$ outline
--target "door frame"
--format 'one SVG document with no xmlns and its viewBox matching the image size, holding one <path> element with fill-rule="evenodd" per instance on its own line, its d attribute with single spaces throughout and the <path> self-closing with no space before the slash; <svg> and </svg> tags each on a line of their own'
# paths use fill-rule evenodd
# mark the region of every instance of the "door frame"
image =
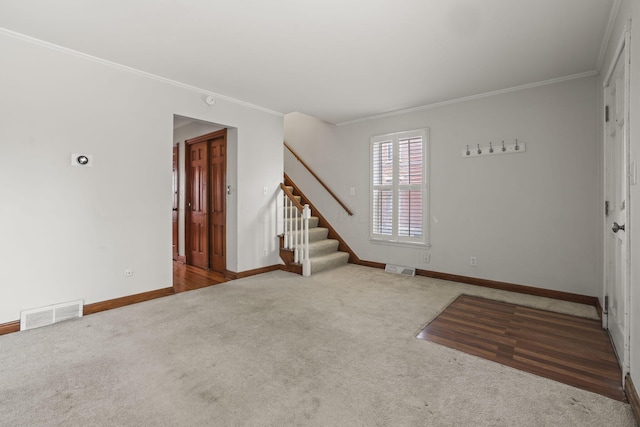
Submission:
<svg viewBox="0 0 640 427">
<path fill-rule="evenodd" d="M 172 259 L 175 261 L 180 261 L 179 229 L 180 205 L 180 157 L 179 152 L 181 147 L 177 143 L 173 145 L 173 150 L 172 150 L 174 158 L 173 163 L 175 170 L 173 171 L 172 184 L 174 195 L 172 211 Z"/>
<path fill-rule="evenodd" d="M 607 115 L 608 93 L 608 88 L 618 60 L 622 59 L 624 67 L 624 113 L 623 170 L 625 207 L 624 212 L 625 222 L 624 243 L 626 247 L 620 265 L 612 267 L 612 250 L 610 246 L 608 233 L 611 233 L 610 217 L 603 215 L 603 284 L 603 309 L 602 322 L 603 328 L 608 330 L 608 308 L 606 303 L 611 290 L 610 269 L 622 267 L 623 288 L 623 349 L 616 349 L 616 353 L 622 350 L 622 354 L 618 354 L 621 367 L 623 385 L 630 366 L 630 326 L 631 270 L 631 217 L 630 212 L 632 204 L 630 198 L 630 173 L 631 169 L 630 158 L 630 38 L 630 28 L 627 23 L 612 58 L 611 63 L 603 81 L 602 95 L 603 115 Z M 605 119 L 603 123 L 603 158 L 604 162 L 603 187 L 603 199 L 606 204 L 610 179 L 611 160 L 607 148 L 607 127 Z"/>
<path fill-rule="evenodd" d="M 208 200 L 209 208 L 207 213 L 208 217 L 208 238 L 209 266 L 211 270 L 221 273 L 226 275 L 226 232 L 227 196 L 228 192 L 227 185 L 227 160 L 228 156 L 227 151 L 227 128 L 210 134 L 207 150 L 208 152 L 207 164 L 208 168 L 208 190 L 209 188 Z M 223 161 L 218 163 L 214 160 L 215 155 L 221 155 Z M 214 164 L 220 164 L 221 173 L 215 173 L 219 168 L 214 168 Z M 218 146 L 218 150 L 214 150 L 214 145 Z M 221 176 L 221 182 L 216 179 Z M 221 212 L 215 210 L 221 208 Z"/>
<path fill-rule="evenodd" d="M 189 253 L 191 232 L 190 234 L 190 207 L 192 191 L 191 185 L 192 179 L 189 164 L 189 146 L 195 144 L 223 137 L 225 142 L 225 148 L 227 145 L 227 127 L 213 132 L 186 140 L 185 145 L 184 167 L 186 174 L 185 201 L 185 247 L 187 250 L 185 252 L 186 263 L 190 264 Z M 212 230 L 210 217 L 211 215 L 211 196 L 207 193 L 206 210 L 207 256 L 207 270 L 210 270 L 212 266 L 212 249 L 211 234 Z M 207 145 L 206 168 L 207 166 L 207 184 L 208 192 L 213 188 L 212 183 L 212 178 L 210 172 L 210 164 L 209 149 L 210 145 Z M 225 258 L 225 271 L 220 272 L 226 275 L 226 231 L 227 223 L 226 212 L 227 208 L 226 203 L 226 193 L 225 196 L 225 214 L 224 223 L 225 235 L 223 239 Z M 226 188 L 228 164 L 228 157 L 225 152 L 225 183 L 223 187 Z"/>
</svg>

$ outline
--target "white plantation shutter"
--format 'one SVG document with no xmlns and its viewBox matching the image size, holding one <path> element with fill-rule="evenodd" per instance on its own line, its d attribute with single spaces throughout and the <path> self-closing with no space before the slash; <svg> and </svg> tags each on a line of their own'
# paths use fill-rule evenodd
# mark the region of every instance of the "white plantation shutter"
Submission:
<svg viewBox="0 0 640 427">
<path fill-rule="evenodd" d="M 427 211 L 426 186 L 427 130 L 419 130 L 375 137 L 371 138 L 371 182 L 372 186 L 371 213 L 371 239 L 394 242 L 427 243 L 425 220 Z"/>
<path fill-rule="evenodd" d="M 417 138 L 403 139 L 399 140 L 399 167 L 398 198 L 398 235 L 404 237 L 422 237 L 422 207 L 423 163 L 423 139 L 419 137 Z"/>
<path fill-rule="evenodd" d="M 373 206 L 372 212 L 373 232 L 375 234 L 391 236 L 393 227 L 393 165 L 392 160 L 393 144 L 391 140 L 374 143 L 372 147 L 373 163 L 373 198 L 372 202 Z"/>
</svg>

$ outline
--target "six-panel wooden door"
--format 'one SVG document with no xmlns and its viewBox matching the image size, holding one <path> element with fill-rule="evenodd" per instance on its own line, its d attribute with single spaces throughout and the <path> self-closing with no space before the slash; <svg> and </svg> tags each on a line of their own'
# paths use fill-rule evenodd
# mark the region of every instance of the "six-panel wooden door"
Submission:
<svg viewBox="0 0 640 427">
<path fill-rule="evenodd" d="M 186 141 L 187 150 L 187 193 L 186 248 L 187 264 L 224 273 L 226 272 L 226 129 L 215 132 Z"/>
</svg>

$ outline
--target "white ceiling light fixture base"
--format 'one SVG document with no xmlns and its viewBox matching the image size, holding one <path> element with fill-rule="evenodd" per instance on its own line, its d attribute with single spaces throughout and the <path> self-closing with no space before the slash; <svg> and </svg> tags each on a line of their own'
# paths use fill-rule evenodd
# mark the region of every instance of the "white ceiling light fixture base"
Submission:
<svg viewBox="0 0 640 427">
<path fill-rule="evenodd" d="M 76 153 L 72 153 L 71 156 L 71 165 L 74 166 L 89 167 L 93 167 L 93 155 L 88 155 Z"/>
</svg>

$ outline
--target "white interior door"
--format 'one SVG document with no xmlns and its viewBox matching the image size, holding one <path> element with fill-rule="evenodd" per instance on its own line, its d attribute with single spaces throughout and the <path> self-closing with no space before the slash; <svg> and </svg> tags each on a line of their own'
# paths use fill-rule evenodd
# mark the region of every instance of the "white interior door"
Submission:
<svg viewBox="0 0 640 427">
<path fill-rule="evenodd" d="M 628 136 L 628 82 L 627 78 L 628 68 L 627 43 L 624 42 L 606 80 L 604 89 L 605 111 L 605 211 L 605 250 L 606 254 L 605 263 L 606 271 L 605 308 L 607 315 L 603 318 L 604 326 L 609 330 L 624 376 L 628 370 L 629 330 L 629 239 L 629 192 L 628 155 L 629 151 Z"/>
</svg>

